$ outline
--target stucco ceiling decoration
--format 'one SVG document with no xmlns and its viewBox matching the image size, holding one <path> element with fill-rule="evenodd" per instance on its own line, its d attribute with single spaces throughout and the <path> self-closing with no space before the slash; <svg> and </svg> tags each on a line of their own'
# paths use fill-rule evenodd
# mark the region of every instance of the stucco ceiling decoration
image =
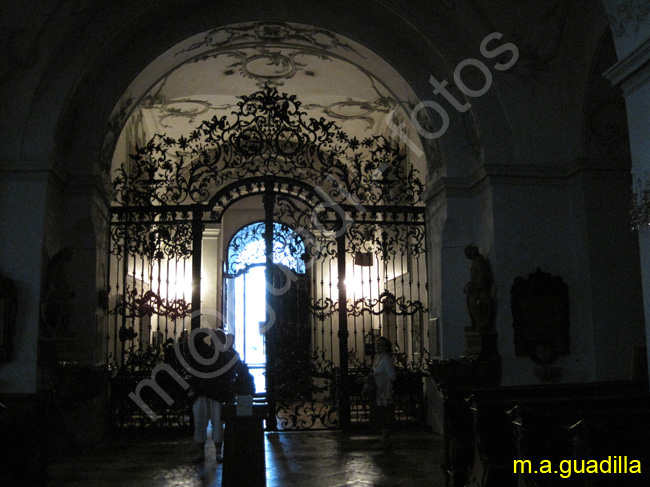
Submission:
<svg viewBox="0 0 650 487">
<path fill-rule="evenodd" d="M 309 115 L 315 118 L 336 119 L 350 135 L 361 138 L 382 133 L 385 129 L 385 117 L 392 111 L 402 111 L 398 102 L 380 79 L 358 65 L 340 56 L 340 50 L 361 58 L 365 56 L 332 33 L 309 27 L 297 27 L 282 23 L 262 23 L 245 26 L 230 26 L 214 30 L 206 34 L 203 40 L 179 51 L 177 55 L 195 54 L 169 71 L 150 91 L 140 104 L 138 133 L 144 137 L 163 132 L 171 136 L 178 136 L 193 129 L 203 120 L 232 111 L 238 101 L 238 96 L 268 87 L 275 87 L 285 92 L 298 95 Z"/>
<path fill-rule="evenodd" d="M 379 129 L 386 113 L 398 109 L 398 104 L 377 79 L 348 63 L 318 53 L 297 49 L 268 49 L 262 45 L 251 48 L 242 48 L 235 51 L 228 50 L 204 55 L 180 66 L 163 79 L 141 105 L 140 110 L 152 110 L 160 123 L 158 128 L 186 130 L 200 119 L 209 118 L 221 111 L 230 111 L 237 102 L 237 96 L 269 86 L 278 88 L 288 93 L 298 94 L 315 118 L 322 116 L 334 118 L 342 122 L 358 122 L 349 124 L 344 128 L 360 136 L 364 135 L 359 131 Z"/>
<path fill-rule="evenodd" d="M 269 87 L 298 97 L 308 117 L 336 121 L 349 136 L 360 139 L 391 133 L 387 123 L 408 125 L 410 109 L 418 102 L 402 77 L 384 61 L 366 48 L 331 32 L 314 27 L 276 22 L 260 22 L 218 28 L 186 40 L 155 60 L 132 84 L 130 97 L 123 100 L 126 106 L 130 100 L 139 100 L 131 114 L 121 138 L 122 148 L 134 143 L 144 143 L 156 134 L 178 137 L 191 132 L 204 121 L 215 117 L 230 117 L 240 101 L 239 97 Z M 144 93 L 140 97 L 135 94 L 139 90 Z"/>
<path fill-rule="evenodd" d="M 353 52 L 357 52 L 350 44 L 342 40 L 339 36 L 324 29 L 281 22 L 258 22 L 239 25 L 232 25 L 216 28 L 204 35 L 202 39 L 195 42 L 187 48 L 182 50 L 183 53 L 192 52 L 198 49 L 210 48 L 210 49 L 251 42 L 264 44 L 273 43 L 283 43 L 315 48 L 326 51 L 340 48 Z"/>
</svg>

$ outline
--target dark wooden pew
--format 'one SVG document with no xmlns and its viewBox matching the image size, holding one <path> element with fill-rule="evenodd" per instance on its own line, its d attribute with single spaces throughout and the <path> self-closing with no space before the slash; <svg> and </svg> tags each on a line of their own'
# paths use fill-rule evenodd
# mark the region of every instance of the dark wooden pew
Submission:
<svg viewBox="0 0 650 487">
<path fill-rule="evenodd" d="M 558 474 L 539 474 L 519 472 L 519 485 L 553 486 L 557 485 L 585 487 L 610 486 L 650 486 L 650 474 L 642 469 L 650 464 L 650 399 L 647 394 L 607 395 L 606 390 L 604 395 L 593 397 L 574 397 L 547 403 L 543 402 L 518 406 L 512 411 L 518 460 L 530 460 L 534 467 L 542 460 L 549 460 Z M 635 474 L 635 461 L 640 468 L 640 474 Z"/>
<path fill-rule="evenodd" d="M 540 460 L 549 460 L 555 469 L 562 460 L 572 460 L 586 454 L 595 455 L 607 451 L 624 451 L 630 429 L 646 431 L 650 416 L 648 406 L 650 399 L 647 388 L 636 383 L 624 381 L 618 382 L 483 388 L 477 387 L 444 387 L 445 427 L 448 486 L 512 487 L 556 485 L 587 485 L 584 481 L 595 477 L 587 475 L 571 475 L 522 473 L 514 474 L 514 460 L 530 460 L 532 468 L 538 468 Z M 580 452 L 577 447 L 587 441 L 591 450 Z M 645 450 L 630 450 L 631 454 L 644 454 Z M 610 450 L 603 450 L 599 445 L 612 444 Z M 609 485 L 604 474 L 597 478 Z M 618 425 L 614 428 L 605 427 L 609 423 Z M 622 453 L 610 453 L 607 455 L 625 455 Z M 630 476 L 627 481 L 637 481 Z"/>
</svg>

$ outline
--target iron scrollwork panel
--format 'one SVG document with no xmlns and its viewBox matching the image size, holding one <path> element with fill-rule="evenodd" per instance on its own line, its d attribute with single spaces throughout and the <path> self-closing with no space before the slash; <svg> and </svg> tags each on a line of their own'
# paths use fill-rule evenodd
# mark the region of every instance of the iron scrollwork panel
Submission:
<svg viewBox="0 0 650 487">
<path fill-rule="evenodd" d="M 130 159 L 117 168 L 113 183 L 116 193 L 111 224 L 115 329 L 112 348 L 116 350 L 129 346 L 138 351 L 146 319 L 156 318 L 159 333 L 167 337 L 192 310 L 183 292 L 169 292 L 169 283 L 190 268 L 196 228 L 195 211 L 210 212 L 208 221 L 220 223 L 225 210 L 235 201 L 248 196 L 272 193 L 276 199 L 274 221 L 291 229 L 279 244 L 295 256 L 297 238 L 302 239 L 305 271 L 294 290 L 279 300 L 287 310 L 299 302 L 305 315 L 294 319 L 279 317 L 287 323 L 282 333 L 302 333 L 299 347 L 287 349 L 274 358 L 276 372 L 287 379 L 277 392 L 282 425 L 288 428 L 335 427 L 339 424 L 336 399 L 340 387 L 338 374 L 343 364 L 336 364 L 338 314 L 347 313 L 356 321 L 352 330 L 352 359 L 366 360 L 364 353 L 357 357 L 357 343 L 362 343 L 366 330 L 390 319 L 411 322 L 425 313 L 426 292 L 424 280 L 417 277 L 424 248 L 421 193 L 423 186 L 416 171 L 408 162 L 404 149 L 384 136 L 372 136 L 362 140 L 348 136 L 335 122 L 308 118 L 296 96 L 280 93 L 270 86 L 242 98 L 229 116 L 215 117 L 199 125 L 194 131 L 177 138 L 157 134 L 144 144 L 137 144 Z M 368 296 L 357 296 L 351 291 L 349 303 L 338 302 L 337 262 L 345 257 L 338 254 L 336 235 L 346 231 L 349 259 L 366 253 L 383 266 L 382 276 L 367 283 Z M 309 390 L 292 390 L 291 376 L 295 371 Z M 239 270 L 230 267 L 226 272 L 235 273 Z"/>
</svg>

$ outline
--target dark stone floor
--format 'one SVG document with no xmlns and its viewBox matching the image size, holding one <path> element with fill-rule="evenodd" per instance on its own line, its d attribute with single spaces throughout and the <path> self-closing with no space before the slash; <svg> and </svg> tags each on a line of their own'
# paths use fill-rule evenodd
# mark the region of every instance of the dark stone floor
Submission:
<svg viewBox="0 0 650 487">
<path fill-rule="evenodd" d="M 375 449 L 379 437 L 374 432 L 366 431 L 355 432 L 329 431 L 265 433 L 266 487 L 311 487 L 366 486 L 441 487 L 445 485 L 444 476 L 440 467 L 444 454 L 442 438 L 425 429 L 409 428 L 394 430 L 392 438 L 392 448 L 388 450 Z M 50 462 L 48 466 L 48 486 L 53 487 L 209 487 L 221 485 L 223 465 L 214 462 L 214 447 L 208 443 L 205 461 L 199 464 L 191 463 L 195 453 L 191 436 L 186 435 L 164 436 L 144 435 L 136 437 L 118 437 L 99 447 L 88 449 Z M 243 482 L 241 487 L 250 487 Z"/>
</svg>

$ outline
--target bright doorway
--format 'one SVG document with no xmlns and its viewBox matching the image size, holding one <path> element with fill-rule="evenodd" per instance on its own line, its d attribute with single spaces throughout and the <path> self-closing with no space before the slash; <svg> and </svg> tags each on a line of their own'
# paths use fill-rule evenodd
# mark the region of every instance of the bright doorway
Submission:
<svg viewBox="0 0 650 487">
<path fill-rule="evenodd" d="M 266 298 L 266 247 L 264 238 L 265 222 L 256 222 L 244 227 L 237 232 L 229 244 L 227 266 L 224 279 L 224 305 L 227 331 L 235 335 L 235 347 L 248 367 L 255 380 L 256 393 L 266 393 L 266 378 L 267 354 L 264 327 L 267 319 Z M 301 238 L 285 225 L 274 223 L 273 252 L 273 263 L 282 265 L 298 274 L 305 274 L 305 265 L 302 257 L 306 251 Z"/>
</svg>

